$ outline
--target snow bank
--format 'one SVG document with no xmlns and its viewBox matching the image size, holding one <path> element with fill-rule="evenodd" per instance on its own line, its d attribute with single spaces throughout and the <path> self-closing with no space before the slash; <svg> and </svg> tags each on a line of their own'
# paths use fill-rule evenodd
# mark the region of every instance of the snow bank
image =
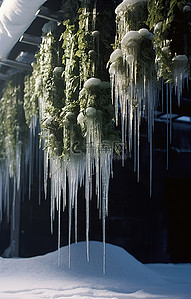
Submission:
<svg viewBox="0 0 191 299">
<path fill-rule="evenodd" d="M 23 259 L 19 258 L 15 259 L 8 259 L 0 258 L 0 299 L 12 299 L 59 298 L 87 299 L 96 298 L 108 299 L 135 298 L 178 299 L 191 298 L 191 265 L 166 265 L 158 264 L 144 265 L 139 262 L 124 250 L 114 245 L 106 244 L 106 275 L 102 275 L 102 243 L 90 241 L 90 263 L 86 262 L 86 242 L 71 245 L 71 269 L 68 269 L 68 247 L 61 248 L 61 266 L 57 268 L 57 252 L 53 252 L 45 255 L 36 257 Z"/>
</svg>

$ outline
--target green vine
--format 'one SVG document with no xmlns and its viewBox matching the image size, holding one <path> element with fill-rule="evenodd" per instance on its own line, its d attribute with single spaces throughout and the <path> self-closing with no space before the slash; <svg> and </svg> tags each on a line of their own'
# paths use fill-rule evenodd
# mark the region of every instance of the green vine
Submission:
<svg viewBox="0 0 191 299">
<path fill-rule="evenodd" d="M 23 151 L 27 143 L 28 129 L 26 124 L 23 105 L 24 105 L 23 100 L 23 75 L 18 76 L 10 80 L 4 88 L 2 95 L 1 102 L 0 119 L 1 123 L 0 134 L 0 159 L 7 160 L 12 171 L 14 172 L 15 167 L 16 151 L 16 146 L 18 142 L 22 142 L 22 151 Z"/>
</svg>

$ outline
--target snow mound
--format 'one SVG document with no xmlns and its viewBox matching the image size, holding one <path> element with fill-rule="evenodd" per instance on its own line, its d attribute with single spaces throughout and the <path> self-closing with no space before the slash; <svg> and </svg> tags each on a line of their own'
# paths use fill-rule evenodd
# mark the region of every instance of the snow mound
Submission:
<svg viewBox="0 0 191 299">
<path fill-rule="evenodd" d="M 106 244 L 106 277 L 111 277 L 113 278 L 122 277 L 130 281 L 134 281 L 136 278 L 136 281 L 141 283 L 147 281 L 155 279 L 160 279 L 159 276 L 145 266 L 126 251 L 124 249 L 114 245 Z M 71 244 L 71 269 L 68 271 L 72 272 L 72 275 L 79 274 L 83 276 L 99 276 L 103 278 L 104 276 L 102 273 L 102 264 L 103 246 L 101 242 L 91 241 L 90 244 L 90 262 L 86 262 L 86 242 L 80 242 L 77 244 Z M 68 248 L 63 246 L 61 253 L 62 264 L 64 269 L 68 269 Z M 49 259 L 52 254 L 52 258 L 56 260 L 56 252 L 43 256 Z"/>
<path fill-rule="evenodd" d="M 0 263 L 1 267 L 0 280 L 1 282 L 1 277 L 10 276 L 13 270 L 17 273 L 17 277 L 22 276 L 24 271 L 26 273 L 31 277 L 37 279 L 43 276 L 50 279 L 71 277 L 78 280 L 86 278 L 93 281 L 98 278 L 104 281 L 110 279 L 126 281 L 129 285 L 135 281 L 138 285 L 154 283 L 155 279 L 158 283 L 161 279 L 160 276 L 138 261 L 122 248 L 110 244 L 106 244 L 106 275 L 103 275 L 102 266 L 103 246 L 101 242 L 91 241 L 90 244 L 90 261 L 87 263 L 86 256 L 86 242 L 80 242 L 77 244 L 71 244 L 71 268 L 69 268 L 68 246 L 62 247 L 60 256 L 60 267 L 57 266 L 57 262 L 58 258 L 57 251 L 46 254 L 46 255 L 29 258 L 5 259 L 1 258 Z"/>
<path fill-rule="evenodd" d="M 106 244 L 106 276 L 102 272 L 102 258 L 103 246 L 101 242 L 90 241 L 90 262 L 86 262 L 86 241 L 71 245 L 71 269 L 68 268 L 68 246 L 61 248 L 61 263 L 59 268 L 57 265 L 57 251 L 41 256 L 30 258 L 0 258 L 0 299 L 52 299 L 56 298 L 65 299 L 95 299 L 133 299 L 138 298 L 161 299 L 177 299 L 190 298 L 191 290 L 189 279 L 185 280 L 184 273 L 184 269 L 186 269 L 185 275 L 191 272 L 191 266 L 181 266 L 181 275 L 178 275 L 180 268 L 175 266 L 151 265 L 144 265 L 138 261 L 123 249 L 114 245 Z"/>
</svg>

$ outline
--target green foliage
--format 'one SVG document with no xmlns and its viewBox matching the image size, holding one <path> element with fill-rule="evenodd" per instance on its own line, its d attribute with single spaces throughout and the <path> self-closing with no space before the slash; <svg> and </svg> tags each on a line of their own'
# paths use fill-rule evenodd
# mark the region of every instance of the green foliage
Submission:
<svg viewBox="0 0 191 299">
<path fill-rule="evenodd" d="M 45 139 L 45 147 L 51 155 L 58 154 L 56 155 L 61 155 L 62 151 L 62 129 L 60 126 L 60 111 L 63 107 L 65 102 L 64 89 L 64 85 L 65 83 L 62 77 L 63 68 L 62 61 L 62 51 L 60 37 L 61 29 L 57 27 L 56 23 L 50 22 L 44 26 L 44 34 L 39 51 L 36 55 L 36 61 L 33 65 L 33 73 L 25 79 L 25 94 L 24 98 L 25 102 L 25 113 L 28 125 L 29 125 L 31 116 L 35 114 L 39 114 L 42 130 L 41 134 Z"/>
<path fill-rule="evenodd" d="M 145 23 L 147 19 L 147 6 L 146 6 L 144 1 L 142 2 L 138 2 L 135 4 L 128 7 L 130 8 L 126 11 L 125 16 L 126 19 L 129 27 L 129 30 L 138 30 L 146 25 L 145 24 Z"/>
<path fill-rule="evenodd" d="M 147 1 L 148 12 L 148 16 L 147 23 L 150 29 L 150 30 L 154 30 L 154 42 L 158 61 L 160 70 L 159 76 L 163 77 L 165 81 L 173 83 L 172 72 L 172 59 L 175 54 L 184 54 L 184 48 L 180 45 L 184 45 L 183 37 L 185 28 L 181 28 L 180 24 L 184 24 L 184 20 L 185 16 L 183 13 L 183 7 L 187 2 L 184 0 L 157 0 L 159 1 L 151 0 Z M 176 43 L 178 38 L 179 44 Z"/>
<path fill-rule="evenodd" d="M 97 119 L 102 125 L 102 140 L 109 139 L 117 139 L 116 134 L 112 128 L 113 110 L 111 103 L 110 88 L 101 90 L 100 88 L 91 89 L 82 88 L 87 79 L 91 77 L 98 77 L 103 80 L 108 80 L 108 74 L 106 70 L 106 64 L 108 60 L 108 56 L 111 52 L 111 46 L 113 31 L 111 33 L 111 25 L 108 30 L 108 27 L 111 22 L 111 11 L 107 8 L 101 12 L 98 21 L 96 18 L 96 31 L 93 25 L 94 17 L 91 8 L 80 8 L 73 25 L 70 20 L 64 21 L 65 30 L 62 35 L 63 43 L 63 59 L 64 69 L 63 76 L 65 83 L 65 104 L 60 115 L 62 117 L 64 130 L 63 141 L 63 155 L 70 156 L 71 144 L 77 141 L 83 148 L 83 138 L 85 138 L 87 129 L 85 120 L 82 128 L 76 121 L 79 111 L 83 113 L 85 119 L 86 119 L 86 107 L 93 107 L 101 113 L 97 113 Z M 73 119 L 68 119 L 69 112 L 74 114 Z"/>
<path fill-rule="evenodd" d="M 41 82 L 36 81 L 35 83 L 35 79 L 37 80 L 38 75 L 34 76 L 29 75 L 25 77 L 24 84 L 25 88 L 24 89 L 24 108 L 25 112 L 26 122 L 29 127 L 30 123 L 30 120 L 32 115 L 38 115 L 38 98 L 36 90 L 37 86 L 36 88 L 37 83 L 41 83 Z"/>
<path fill-rule="evenodd" d="M 16 155 L 16 144 L 21 141 L 22 143 L 22 151 L 26 145 L 27 141 L 28 129 L 26 124 L 23 106 L 24 105 L 23 100 L 23 75 L 16 76 L 12 80 L 8 82 L 3 91 L 1 101 L 0 119 L 1 123 L 0 132 L 0 158 L 5 160 L 8 159 L 11 164 L 12 171 L 14 171 Z"/>
<path fill-rule="evenodd" d="M 80 110 L 85 116 L 85 112 L 88 107 L 92 107 L 96 109 L 97 113 L 96 112 L 96 117 L 101 126 L 102 130 L 102 140 L 107 140 L 118 141 L 118 133 L 113 130 L 112 124 L 114 117 L 114 109 L 112 105 L 111 104 L 111 98 L 110 93 L 111 95 L 110 87 L 107 82 L 103 82 L 99 85 L 94 87 L 88 88 L 83 88 L 80 93 L 79 97 L 80 105 Z M 83 133 L 84 137 L 86 134 L 86 130 L 84 130 Z"/>
<path fill-rule="evenodd" d="M 49 23 L 44 26 L 44 34 L 40 48 L 36 56 L 36 61 L 33 66 L 33 74 L 25 79 L 25 112 L 27 124 L 30 125 L 30 117 L 34 114 L 39 114 L 42 130 L 41 135 L 45 140 L 45 147 L 50 155 L 58 155 L 70 159 L 70 155 L 72 144 L 76 142 L 82 145 L 86 134 L 86 125 L 82 129 L 77 120 L 77 116 L 81 110 L 85 114 L 87 105 L 91 105 L 102 111 L 99 117 L 102 124 L 103 140 L 111 138 L 115 133 L 112 127 L 113 111 L 111 104 L 110 90 L 96 90 L 81 97 L 81 91 L 85 82 L 91 77 L 100 77 L 101 80 L 109 80 L 106 65 L 109 56 L 112 50 L 111 46 L 113 35 L 114 27 L 110 26 L 111 22 L 115 26 L 112 16 L 111 9 L 107 7 L 99 13 L 99 19 L 95 19 L 91 4 L 82 5 L 75 17 L 72 12 L 71 18 L 63 22 L 63 26 L 58 26 L 54 23 Z M 68 10 L 69 15 L 71 10 Z"/>
</svg>

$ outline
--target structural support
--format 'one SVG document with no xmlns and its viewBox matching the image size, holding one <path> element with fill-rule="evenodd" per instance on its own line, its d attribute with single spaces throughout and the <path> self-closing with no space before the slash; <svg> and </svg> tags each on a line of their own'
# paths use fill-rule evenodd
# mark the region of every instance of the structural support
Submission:
<svg viewBox="0 0 191 299">
<path fill-rule="evenodd" d="M 10 77 L 7 75 L 0 73 L 0 80 L 6 81 L 9 80 Z"/>
<path fill-rule="evenodd" d="M 41 42 L 41 38 L 36 36 L 33 36 L 25 33 L 20 37 L 19 42 L 25 43 L 31 45 L 38 46 Z"/>
<path fill-rule="evenodd" d="M 36 13 L 35 16 L 51 21 L 53 21 L 62 22 L 64 18 L 64 16 L 62 12 L 61 11 L 54 13 L 50 10 L 47 8 L 42 6 Z"/>
<path fill-rule="evenodd" d="M 11 60 L 7 59 L 3 58 L 5 59 L 0 59 L 0 64 L 3 65 L 13 68 L 21 69 L 29 71 L 32 71 L 32 66 L 24 63 Z"/>
</svg>

